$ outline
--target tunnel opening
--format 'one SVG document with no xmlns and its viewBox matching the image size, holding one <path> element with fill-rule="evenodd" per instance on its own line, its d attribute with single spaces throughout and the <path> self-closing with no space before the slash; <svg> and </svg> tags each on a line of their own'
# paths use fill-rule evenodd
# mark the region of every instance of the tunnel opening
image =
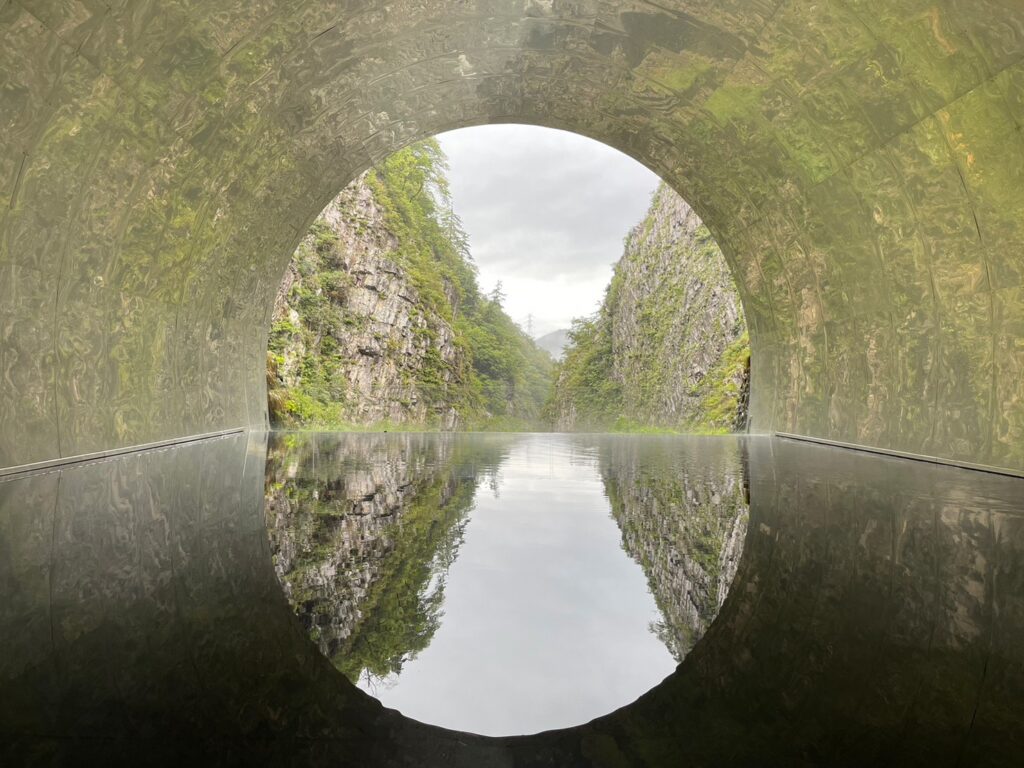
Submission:
<svg viewBox="0 0 1024 768">
<path fill-rule="evenodd" d="M 746 431 L 750 356 L 747 327 L 737 287 L 716 241 L 693 210 L 664 182 L 611 148 L 564 132 L 521 124 L 459 130 L 408 146 L 357 177 L 317 217 L 295 251 L 276 295 L 268 341 L 267 374 L 270 423 L 276 428 L 612 431 L 657 430 L 700 433 Z M 547 355 L 538 346 L 544 336 L 557 342 Z M 451 170 L 445 147 L 457 154 Z"/>
<path fill-rule="evenodd" d="M 750 358 L 746 326 L 736 286 L 714 238 L 689 206 L 658 177 L 611 148 L 580 136 L 534 126 L 508 125 L 466 129 L 409 145 L 356 178 L 317 217 L 296 249 L 277 294 L 268 344 L 267 375 L 272 434 L 267 466 L 267 521 L 278 577 L 298 618 L 316 646 L 353 684 L 416 720 L 488 735 L 528 733 L 576 725 L 631 701 L 658 683 L 685 657 L 721 608 L 741 555 L 747 512 L 735 443 L 702 445 L 721 463 L 688 463 L 645 443 L 642 434 L 725 433 L 745 430 Z M 671 476 L 688 470 L 707 485 L 687 495 Z M 644 472 L 658 478 L 659 492 L 649 497 L 636 479 Z M 549 352 L 539 345 L 550 328 L 562 347 Z M 697 585 L 683 593 L 680 578 Z"/>
<path fill-rule="evenodd" d="M 1004 0 L 987 0 L 984 21 L 944 2 L 901 19 L 852 3 L 809 9 L 742 0 L 722 8 L 698 1 L 663 10 L 497 3 L 448 15 L 439 7 L 405 8 L 383 20 L 370 10 L 354 19 L 315 2 L 292 15 L 278 7 L 239 12 L 238 36 L 222 32 L 213 8 L 193 16 L 156 7 L 150 15 L 51 12 L 20 1 L 5 4 L 8 129 L 3 150 L 5 309 L 4 365 L 15 382 L 3 408 L 14 426 L 0 438 L 0 463 L 11 469 L 266 423 L 263 334 L 286 260 L 319 210 L 356 174 L 412 141 L 458 126 L 513 121 L 561 128 L 599 139 L 635 157 L 683 192 L 720 244 L 740 287 L 753 345 L 752 428 L 1020 472 L 1018 315 L 1020 187 L 1005 150 L 1020 148 L 1020 33 Z M 856 30 L 843 46 L 834 44 L 832 29 Z M 449 26 L 448 42 L 432 39 L 424 30 Z M 125 41 L 108 59 L 104 40 Z"/>
</svg>

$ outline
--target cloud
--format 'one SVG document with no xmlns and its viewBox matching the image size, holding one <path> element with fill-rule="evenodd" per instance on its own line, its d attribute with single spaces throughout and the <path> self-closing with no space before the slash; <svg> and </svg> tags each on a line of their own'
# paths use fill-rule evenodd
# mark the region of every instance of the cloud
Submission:
<svg viewBox="0 0 1024 768">
<path fill-rule="evenodd" d="M 572 317 L 593 312 L 611 275 L 611 265 L 621 256 L 623 238 L 643 218 L 659 178 L 632 159 L 603 144 L 568 132 L 522 125 L 497 125 L 463 129 L 438 136 L 450 163 L 450 177 L 455 209 L 464 222 L 485 291 L 499 279 L 504 282 L 509 312 L 518 322 L 533 314 L 536 334 L 567 326 Z"/>
</svg>

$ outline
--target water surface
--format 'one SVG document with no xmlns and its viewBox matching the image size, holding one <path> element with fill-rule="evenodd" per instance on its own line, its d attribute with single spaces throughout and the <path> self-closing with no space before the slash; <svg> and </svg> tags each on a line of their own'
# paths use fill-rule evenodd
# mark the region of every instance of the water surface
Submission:
<svg viewBox="0 0 1024 768">
<path fill-rule="evenodd" d="M 960 768 L 1020 765 L 1024 749 L 1024 480 L 773 438 L 576 438 L 577 456 L 592 452 L 627 559 L 638 562 L 664 625 L 654 628 L 680 663 L 665 679 L 634 702 L 582 726 L 511 738 L 482 736 L 424 725 L 383 706 L 345 679 L 353 666 L 387 677 L 396 661 L 428 652 L 447 630 L 446 602 L 461 552 L 470 552 L 478 507 L 500 489 L 513 448 L 505 437 L 460 448 L 460 438 L 379 435 L 359 438 L 242 434 L 0 478 L 0 765 L 353 765 L 370 768 L 591 768 L 595 765 L 827 765 Z"/>
<path fill-rule="evenodd" d="M 490 735 L 528 733 L 583 723 L 636 699 L 670 673 L 718 612 L 739 557 L 747 518 L 738 441 L 615 436 L 290 434 L 272 440 L 268 470 L 268 518 L 279 574 L 297 613 L 320 648 L 358 686 L 410 717 L 447 727 Z"/>
</svg>

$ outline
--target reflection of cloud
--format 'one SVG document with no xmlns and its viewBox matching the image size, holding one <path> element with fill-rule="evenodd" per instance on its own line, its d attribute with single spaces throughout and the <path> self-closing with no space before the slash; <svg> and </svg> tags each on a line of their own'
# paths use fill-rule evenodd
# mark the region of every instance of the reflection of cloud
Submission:
<svg viewBox="0 0 1024 768">
<path fill-rule="evenodd" d="M 509 313 L 518 321 L 533 313 L 537 334 L 566 326 L 572 317 L 593 312 L 611 273 L 609 268 L 620 256 L 624 236 L 645 214 L 658 178 L 644 167 L 610 147 L 570 133 L 530 126 L 499 125 L 464 129 L 440 135 L 439 139 L 450 160 L 450 174 L 455 207 L 467 228 L 485 291 L 499 279 L 504 282 Z"/>
</svg>

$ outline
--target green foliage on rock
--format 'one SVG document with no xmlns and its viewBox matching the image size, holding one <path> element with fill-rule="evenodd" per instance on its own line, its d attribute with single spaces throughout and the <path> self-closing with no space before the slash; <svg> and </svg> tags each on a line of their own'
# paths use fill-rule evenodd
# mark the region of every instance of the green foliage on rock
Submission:
<svg viewBox="0 0 1024 768">
<path fill-rule="evenodd" d="M 551 421 L 559 421 L 559 410 L 570 411 L 573 428 L 581 430 L 608 430 L 623 421 L 622 386 L 615 378 L 613 368 L 613 352 L 606 298 L 601 310 L 593 317 L 575 319 L 568 335 L 568 343 L 563 361 L 558 366 L 557 389 L 547 407 L 546 414 Z"/>
<path fill-rule="evenodd" d="M 641 565 L 662 617 L 653 628 L 680 663 L 715 618 L 734 578 L 742 552 L 750 512 L 740 455 L 733 442 L 693 440 L 685 443 L 645 439 L 638 441 L 625 436 L 608 443 L 601 455 L 601 474 L 613 516 L 622 531 L 623 549 Z"/>
<path fill-rule="evenodd" d="M 427 647 L 440 625 L 444 595 L 444 579 L 431 588 L 432 578 L 449 568 L 462 541 L 465 522 L 475 494 L 475 482 L 443 475 L 435 479 L 404 508 L 392 534 L 393 549 L 390 555 L 379 562 L 379 570 L 365 597 L 359 604 L 360 619 L 348 641 L 339 647 L 331 660 L 354 683 L 362 674 L 379 680 L 400 672 L 405 662 Z"/>
<path fill-rule="evenodd" d="M 617 264 L 598 313 L 574 323 L 565 355 L 557 370 L 555 390 L 546 408 L 549 417 L 559 429 L 598 431 L 726 433 L 744 425 L 743 408 L 749 358 L 749 344 L 739 299 L 725 260 L 710 232 L 676 194 L 664 185 L 657 191 L 647 216 L 627 237 L 623 256 Z"/>
<path fill-rule="evenodd" d="M 691 418 L 691 429 L 713 433 L 740 431 L 745 418 L 744 386 L 749 386 L 749 370 L 750 360 L 749 337 L 746 332 L 727 347 L 718 363 L 707 376 L 703 385 L 697 393 L 701 396 L 699 405 Z"/>
<path fill-rule="evenodd" d="M 403 665 L 427 646 L 440 625 L 447 574 L 459 549 L 477 489 L 493 480 L 509 449 L 509 438 L 494 435 L 468 442 L 459 437 L 406 434 L 349 435 L 288 432 L 272 434 L 268 451 L 265 510 L 274 565 L 291 605 L 314 642 L 350 680 L 381 681 L 401 671 Z"/>
<path fill-rule="evenodd" d="M 295 276 L 270 334 L 268 368 L 272 422 L 278 426 L 332 428 L 371 423 L 433 428 L 518 429 L 537 425 L 551 386 L 553 362 L 502 310 L 500 291 L 482 294 L 465 233 L 452 207 L 444 156 L 437 142 L 430 139 L 396 153 L 351 185 L 332 205 L 338 219 L 321 215 L 297 250 L 289 273 Z M 402 327 L 384 322 L 362 303 L 349 301 L 354 293 L 386 289 L 365 283 L 365 272 L 386 271 L 388 297 L 412 303 Z M 392 378 L 368 386 L 364 380 L 378 374 Z M 384 253 L 367 257 L 371 245 Z M 366 405 L 371 398 L 395 401 Z M 351 349 L 354 338 L 361 339 L 359 349 Z"/>
</svg>

